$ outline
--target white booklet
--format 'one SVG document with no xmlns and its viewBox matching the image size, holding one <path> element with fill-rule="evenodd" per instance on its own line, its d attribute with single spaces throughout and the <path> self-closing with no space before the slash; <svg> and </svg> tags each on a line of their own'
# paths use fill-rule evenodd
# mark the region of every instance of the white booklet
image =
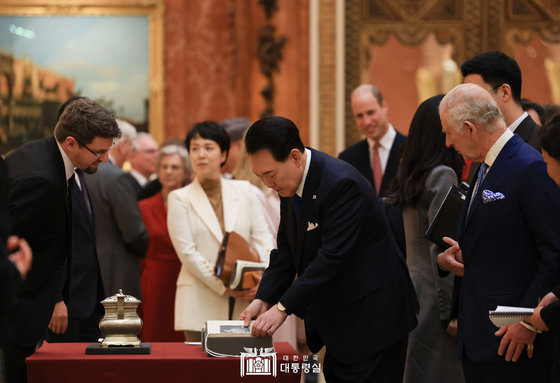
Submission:
<svg viewBox="0 0 560 383">
<path fill-rule="evenodd" d="M 500 327 L 510 325 L 521 321 L 533 314 L 534 310 L 533 308 L 516 307 L 508 306 L 498 306 L 495 310 L 489 312 L 489 317 L 492 322 L 495 326 Z"/>
</svg>

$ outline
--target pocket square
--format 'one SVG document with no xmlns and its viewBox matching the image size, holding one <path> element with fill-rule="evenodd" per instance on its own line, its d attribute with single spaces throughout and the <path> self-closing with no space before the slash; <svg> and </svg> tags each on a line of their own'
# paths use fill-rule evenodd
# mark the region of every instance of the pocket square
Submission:
<svg viewBox="0 0 560 383">
<path fill-rule="evenodd" d="M 498 192 L 495 193 L 489 190 L 485 189 L 482 193 L 482 199 L 485 204 L 491 202 L 498 200 L 504 199 L 505 197 L 502 193 Z"/>
<path fill-rule="evenodd" d="M 311 231 L 317 228 L 318 227 L 318 223 L 312 223 L 308 221 L 308 224 L 307 231 Z"/>
</svg>

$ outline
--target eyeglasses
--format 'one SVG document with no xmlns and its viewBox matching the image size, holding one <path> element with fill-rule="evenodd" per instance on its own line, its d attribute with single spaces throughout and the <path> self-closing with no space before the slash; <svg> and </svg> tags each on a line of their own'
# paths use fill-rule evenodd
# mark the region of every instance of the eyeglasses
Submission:
<svg viewBox="0 0 560 383">
<path fill-rule="evenodd" d="M 112 143 L 111 147 L 107 148 L 109 149 L 102 150 L 97 152 L 91 149 L 90 148 L 75 137 L 74 138 L 78 143 L 80 145 L 84 147 L 85 148 L 97 158 L 101 157 L 102 156 L 111 150 L 115 144 L 115 142 Z"/>
<path fill-rule="evenodd" d="M 495 86 L 491 89 L 494 91 L 501 87 L 501 86 L 505 84 L 503 83 L 500 84 Z"/>
</svg>

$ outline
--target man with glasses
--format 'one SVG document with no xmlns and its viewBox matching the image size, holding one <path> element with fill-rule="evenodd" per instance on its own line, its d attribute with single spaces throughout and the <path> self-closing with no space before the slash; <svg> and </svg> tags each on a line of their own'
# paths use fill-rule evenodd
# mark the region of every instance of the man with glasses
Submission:
<svg viewBox="0 0 560 383">
<path fill-rule="evenodd" d="M 71 253 L 71 191 L 74 186 L 74 168 L 90 173 L 96 172 L 101 162 L 108 160 L 108 151 L 120 134 L 112 113 L 97 103 L 85 97 L 74 101 L 65 109 L 54 130 L 54 136 L 24 144 L 5 159 L 8 170 L 8 206 L 14 234 L 27 239 L 33 251 L 34 257 L 32 266 L 27 276 L 26 284 L 9 316 L 10 334 L 6 347 L 6 370 L 8 382 L 26 382 L 25 358 L 34 352 L 36 346 L 43 338 L 54 310 L 68 299 Z"/>
<path fill-rule="evenodd" d="M 517 62 L 512 58 L 501 52 L 495 51 L 491 51 L 476 56 L 464 62 L 461 66 L 461 70 L 464 77 L 464 83 L 472 83 L 480 86 L 490 93 L 498 105 L 504 117 L 505 122 L 509 130 L 517 134 L 527 143 L 539 150 L 540 146 L 537 134 L 539 127 L 527 113 L 523 109 L 521 103 L 522 74 Z"/>
</svg>

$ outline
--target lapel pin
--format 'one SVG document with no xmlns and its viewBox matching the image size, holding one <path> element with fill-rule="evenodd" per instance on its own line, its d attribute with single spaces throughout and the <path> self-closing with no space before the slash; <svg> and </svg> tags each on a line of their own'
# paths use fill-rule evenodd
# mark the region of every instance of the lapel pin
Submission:
<svg viewBox="0 0 560 383">
<path fill-rule="evenodd" d="M 312 198 L 314 200 L 318 197 L 315 195 L 313 195 Z"/>
</svg>

